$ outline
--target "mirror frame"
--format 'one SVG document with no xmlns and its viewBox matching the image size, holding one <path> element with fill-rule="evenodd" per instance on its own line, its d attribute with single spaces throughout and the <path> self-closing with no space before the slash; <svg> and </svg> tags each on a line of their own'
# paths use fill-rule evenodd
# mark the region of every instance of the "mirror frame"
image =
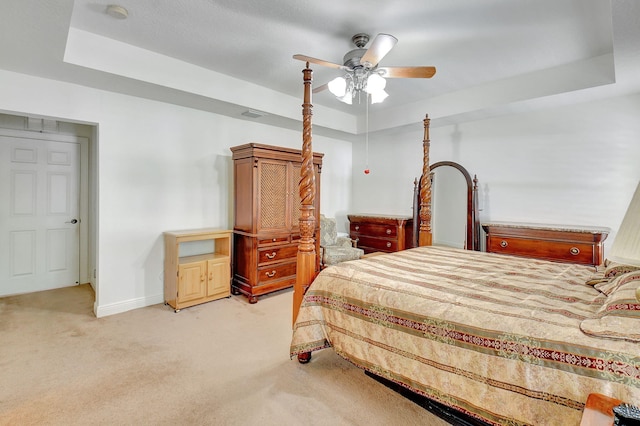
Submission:
<svg viewBox="0 0 640 426">
<path fill-rule="evenodd" d="M 439 161 L 430 166 L 431 178 L 433 180 L 433 170 L 439 167 L 448 166 L 455 168 L 462 174 L 465 179 L 467 186 L 467 223 L 465 249 L 470 250 L 480 251 L 479 224 L 477 201 L 477 187 L 478 180 L 475 174 L 473 180 L 467 170 L 461 165 L 455 162 L 449 161 Z M 416 201 L 416 197 L 419 193 L 419 181 L 415 179 L 414 184 L 414 246 L 416 246 L 417 233 L 416 224 L 419 223 L 419 205 Z"/>
</svg>

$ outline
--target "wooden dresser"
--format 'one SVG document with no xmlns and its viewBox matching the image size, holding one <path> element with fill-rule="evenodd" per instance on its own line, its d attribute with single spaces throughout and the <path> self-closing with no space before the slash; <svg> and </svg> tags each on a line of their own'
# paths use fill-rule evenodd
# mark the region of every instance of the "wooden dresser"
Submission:
<svg viewBox="0 0 640 426">
<path fill-rule="evenodd" d="M 357 241 L 357 247 L 363 249 L 366 254 L 374 252 L 394 252 L 413 247 L 413 236 L 412 234 L 413 220 L 411 216 L 382 215 L 377 214 L 349 214 L 348 218 L 350 222 L 350 238 Z"/>
<path fill-rule="evenodd" d="M 500 253 L 540 259 L 591 265 L 601 265 L 604 259 L 603 241 L 607 238 L 610 229 L 600 227 L 579 227 L 559 225 L 529 224 L 523 223 L 496 222 L 494 223 L 483 223 L 482 227 L 486 233 L 486 251 L 494 253 Z"/>
<path fill-rule="evenodd" d="M 297 252 L 300 237 L 299 230 L 300 209 L 301 205 L 298 186 L 302 158 L 300 150 L 253 143 L 231 148 L 234 165 L 234 260 L 232 290 L 234 294 L 245 294 L 251 303 L 256 303 L 258 296 L 293 286 L 296 280 Z M 316 252 L 319 252 L 320 175 L 323 154 L 313 153 L 316 191 L 314 204 L 316 220 Z"/>
</svg>

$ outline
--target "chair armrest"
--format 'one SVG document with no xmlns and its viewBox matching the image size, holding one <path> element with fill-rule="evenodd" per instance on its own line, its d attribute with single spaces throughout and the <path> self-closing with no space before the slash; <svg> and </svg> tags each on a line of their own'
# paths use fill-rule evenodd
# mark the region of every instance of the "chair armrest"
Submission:
<svg viewBox="0 0 640 426">
<path fill-rule="evenodd" d="M 341 237 L 337 237 L 336 245 L 338 246 L 345 247 L 357 247 L 357 240 L 352 240 L 352 239 L 348 237 L 344 237 L 340 236 Z"/>
</svg>

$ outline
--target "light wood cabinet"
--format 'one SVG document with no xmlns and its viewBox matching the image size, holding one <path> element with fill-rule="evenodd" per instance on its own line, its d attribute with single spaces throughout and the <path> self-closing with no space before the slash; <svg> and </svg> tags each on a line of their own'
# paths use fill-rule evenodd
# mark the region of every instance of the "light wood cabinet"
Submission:
<svg viewBox="0 0 640 426">
<path fill-rule="evenodd" d="M 299 240 L 299 225 L 301 201 L 298 188 L 302 163 L 301 150 L 251 143 L 231 148 L 234 165 L 234 261 L 232 287 L 233 294 L 245 294 L 251 304 L 257 302 L 258 296 L 293 286 L 296 279 L 297 248 Z M 314 203 L 316 222 L 316 251 L 319 252 L 319 226 L 320 198 L 320 176 L 323 154 L 313 153 L 313 162 L 316 189 Z"/>
<path fill-rule="evenodd" d="M 609 228 L 597 227 L 586 227 L 501 222 L 483 223 L 482 227 L 486 233 L 486 252 L 499 253 L 548 260 L 591 265 L 600 265 L 604 259 L 604 250 L 603 243 L 609 232 Z"/>
<path fill-rule="evenodd" d="M 165 303 L 174 308 L 176 312 L 183 308 L 211 301 L 230 296 L 231 256 L 231 231 L 208 228 L 203 229 L 180 231 L 169 231 L 164 233 L 165 249 L 164 291 Z"/>
</svg>

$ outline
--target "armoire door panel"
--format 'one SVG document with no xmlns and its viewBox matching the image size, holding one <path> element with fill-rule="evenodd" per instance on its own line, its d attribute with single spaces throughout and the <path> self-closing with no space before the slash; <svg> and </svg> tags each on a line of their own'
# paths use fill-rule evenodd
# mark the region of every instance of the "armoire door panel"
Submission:
<svg viewBox="0 0 640 426">
<path fill-rule="evenodd" d="M 288 170 L 286 162 L 281 162 L 261 161 L 259 168 L 259 211 L 259 230 L 272 229 L 287 229 L 287 201 L 288 199 L 286 186 Z"/>
<path fill-rule="evenodd" d="M 252 228 L 254 225 L 254 196 L 238 196 L 238 194 L 252 194 L 253 166 L 249 160 L 235 161 L 234 168 L 234 182 L 236 195 L 235 198 L 234 212 L 236 229 L 248 232 L 256 231 Z"/>
</svg>

